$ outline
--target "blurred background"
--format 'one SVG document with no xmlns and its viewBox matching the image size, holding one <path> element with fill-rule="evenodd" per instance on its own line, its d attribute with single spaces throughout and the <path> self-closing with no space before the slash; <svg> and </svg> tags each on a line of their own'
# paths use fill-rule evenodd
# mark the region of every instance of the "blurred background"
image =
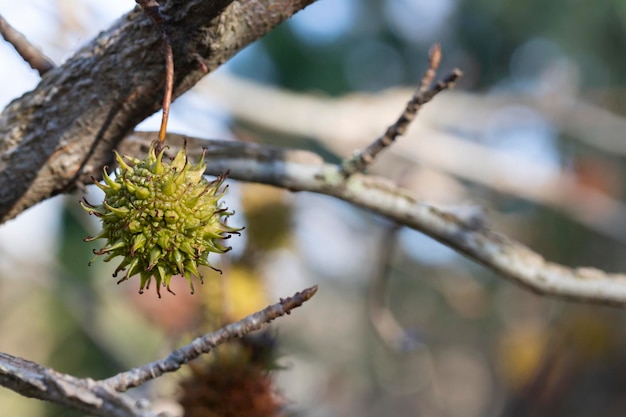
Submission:
<svg viewBox="0 0 626 417">
<path fill-rule="evenodd" d="M 111 273 L 116 264 L 89 263 L 94 246 L 81 241 L 99 227 L 78 205 L 79 195 L 62 196 L 40 204 L 0 228 L 0 350 L 79 376 L 101 378 L 160 357 L 200 333 L 250 313 L 311 284 L 321 285 L 313 301 L 275 324 L 272 336 L 272 379 L 282 411 L 301 416 L 591 416 L 623 416 L 626 403 L 626 341 L 622 309 L 579 304 L 534 295 L 422 235 L 328 197 L 232 182 L 225 203 L 237 213 L 230 224 L 247 227 L 242 236 L 231 238 L 232 252 L 215 261 L 225 273 L 205 272 L 205 282 L 192 297 L 183 278 L 173 285 L 178 295 L 137 294 L 138 282 L 131 280 L 117 287 Z M 625 133 L 626 61 L 621 53 L 626 41 L 626 2 L 609 0 L 585 6 L 580 1 L 534 0 L 320 0 L 260 41 L 250 46 L 174 104 L 168 130 L 198 137 L 250 141 L 313 150 L 333 163 L 377 137 L 399 115 L 426 67 L 429 46 L 438 41 L 443 49 L 441 76 L 456 66 L 466 74 L 454 91 L 444 93 L 426 106 L 406 136 L 370 169 L 412 190 L 418 197 L 437 204 L 478 204 L 488 211 L 490 225 L 553 260 L 571 266 L 592 266 L 613 272 L 626 271 Z M 130 0 L 0 0 L 0 13 L 58 64 L 135 4 Z M 0 42 L 0 103 L 4 105 L 35 87 L 39 78 L 7 44 Z M 182 380 L 194 382 L 219 357 L 134 392 L 180 412 L 173 399 L 183 396 Z M 0 389 L 0 410 L 16 415 L 75 417 L 74 413 Z M 159 114 L 140 124 L 139 130 L 157 130 Z M 101 197 L 92 189 L 86 198 L 95 203 Z"/>
</svg>

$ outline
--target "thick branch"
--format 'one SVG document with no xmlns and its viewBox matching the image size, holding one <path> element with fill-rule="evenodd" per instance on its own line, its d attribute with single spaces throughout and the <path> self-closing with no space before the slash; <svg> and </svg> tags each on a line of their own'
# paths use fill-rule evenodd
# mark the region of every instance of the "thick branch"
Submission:
<svg viewBox="0 0 626 417">
<path fill-rule="evenodd" d="M 13 101 L 0 115 L 0 223 L 14 217 L 25 209 L 46 198 L 74 187 L 78 181 L 86 180 L 110 160 L 112 149 L 135 125 L 160 108 L 164 85 L 163 49 L 160 30 L 139 7 L 123 17 L 78 52 L 63 65 L 46 73 L 35 90 Z M 162 9 L 166 27 L 172 43 L 176 69 L 174 96 L 178 96 L 190 88 L 208 71 L 214 70 L 246 45 L 260 37 L 314 0 L 187 0 L 169 0 Z"/>
<path fill-rule="evenodd" d="M 193 157 L 199 158 L 203 146 L 207 148 L 208 174 L 215 175 L 228 171 L 230 178 L 274 185 L 296 191 L 308 191 L 332 196 L 369 210 L 405 226 L 418 230 L 477 261 L 492 270 L 538 293 L 603 304 L 626 306 L 626 274 L 609 274 L 593 268 L 570 268 L 549 262 L 525 246 L 487 228 L 479 222 L 463 219 L 451 211 L 418 201 L 407 191 L 382 178 L 357 174 L 347 179 L 343 177 L 340 167 L 324 163 L 317 155 L 304 151 L 294 151 L 237 142 L 209 141 L 187 138 L 188 153 Z M 140 157 L 144 155 L 154 134 L 136 134 L 122 143 L 121 151 L 125 154 Z M 168 144 L 182 144 L 183 138 L 168 134 Z M 175 154 L 176 146 L 172 146 L 171 152 Z"/>
<path fill-rule="evenodd" d="M 80 379 L 60 373 L 32 362 L 0 352 L 0 385 L 13 390 L 24 396 L 35 398 L 67 407 L 93 416 L 114 417 L 156 417 L 154 414 L 137 406 L 136 401 L 124 394 L 119 393 L 101 384 L 89 379 Z"/>
</svg>

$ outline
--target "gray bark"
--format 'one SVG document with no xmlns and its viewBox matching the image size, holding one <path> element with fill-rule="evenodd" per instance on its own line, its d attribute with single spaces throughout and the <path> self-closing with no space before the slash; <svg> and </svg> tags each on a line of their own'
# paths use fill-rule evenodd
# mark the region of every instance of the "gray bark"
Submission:
<svg viewBox="0 0 626 417">
<path fill-rule="evenodd" d="M 45 74 L 37 87 L 9 104 L 0 115 L 0 224 L 12 218 L 27 208 L 51 196 L 71 190 L 81 183 L 100 176 L 101 168 L 111 161 L 112 150 L 137 124 L 160 108 L 164 90 L 164 56 L 160 30 L 141 9 L 135 8 L 74 54 L 67 62 Z M 170 0 L 163 7 L 167 31 L 172 41 L 175 63 L 174 97 L 181 95 L 206 75 L 205 70 L 212 71 L 245 46 L 271 30 L 275 26 L 315 0 Z"/>
<path fill-rule="evenodd" d="M 43 400 L 85 413 L 92 416 L 107 417 L 156 417 L 156 414 L 146 409 L 142 409 L 138 403 L 130 397 L 89 379 L 82 379 L 60 373 L 30 361 L 0 352 L 0 386 L 13 390 L 24 396 Z"/>
</svg>

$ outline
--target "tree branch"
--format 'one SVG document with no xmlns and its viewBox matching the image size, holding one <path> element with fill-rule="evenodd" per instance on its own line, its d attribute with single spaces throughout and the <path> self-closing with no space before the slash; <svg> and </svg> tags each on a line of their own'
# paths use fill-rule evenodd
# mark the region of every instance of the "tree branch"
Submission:
<svg viewBox="0 0 626 417">
<path fill-rule="evenodd" d="M 112 417 L 155 417 L 155 414 L 140 408 L 133 399 L 101 384 L 89 379 L 81 379 L 65 374 L 60 373 L 30 361 L 12 356 L 4 353 L 0 353 L 0 385 L 10 389 L 22 395 L 46 401 L 73 409 L 93 416 Z"/>
<path fill-rule="evenodd" d="M 237 322 L 229 324 L 217 331 L 198 338 L 191 343 L 173 352 L 165 358 L 128 371 L 102 381 L 95 381 L 91 379 L 82 379 L 60 373 L 32 362 L 0 352 L 0 385 L 13 390 L 22 395 L 62 405 L 94 416 L 111 417 L 156 417 L 154 413 L 146 409 L 146 405 L 136 401 L 121 392 L 178 369 L 184 364 L 228 341 L 246 335 L 281 316 L 286 315 L 310 299 L 317 292 L 317 285 L 285 299 Z"/>
<path fill-rule="evenodd" d="M 484 265 L 488 268 L 538 293 L 594 303 L 626 306 L 626 274 L 610 274 L 594 268 L 570 268 L 550 262 L 523 245 L 485 227 L 481 223 L 459 217 L 455 212 L 418 201 L 407 191 L 382 178 L 358 174 L 345 179 L 339 166 L 324 163 L 319 156 L 307 151 L 295 151 L 238 142 L 209 141 L 168 134 L 171 156 L 187 140 L 187 151 L 191 158 L 199 158 L 203 147 L 207 148 L 207 174 L 214 175 L 229 171 L 229 177 L 234 179 L 268 184 L 296 191 L 307 191 L 332 196 L 366 209 L 403 225 L 422 232 Z M 154 133 L 136 133 L 120 144 L 121 153 L 137 157 L 145 155 Z"/>
<path fill-rule="evenodd" d="M 0 15 L 0 33 L 5 40 L 12 45 L 25 62 L 29 64 L 31 68 L 37 70 L 40 76 L 42 76 L 47 72 L 55 67 L 55 66 L 51 59 L 44 55 L 42 51 L 32 44 L 28 40 L 25 36 L 14 28 Z"/>
<path fill-rule="evenodd" d="M 436 95 L 445 90 L 453 87 L 458 79 L 463 75 L 459 69 L 455 69 L 435 85 L 429 88 L 436 74 L 441 58 L 441 51 L 439 45 L 437 44 L 431 48 L 429 60 L 429 65 L 423 76 L 419 85 L 412 97 L 407 103 L 403 111 L 396 121 L 386 129 L 385 133 L 365 148 L 354 153 L 354 155 L 343 160 L 342 165 L 343 174 L 347 177 L 357 172 L 363 172 L 376 158 L 381 152 L 394 143 L 398 136 L 404 135 L 409 126 L 423 105 L 431 101 Z"/>
<path fill-rule="evenodd" d="M 0 223 L 12 218 L 25 209 L 44 199 L 70 189 L 100 172 L 102 166 L 110 162 L 113 147 L 141 121 L 159 109 L 164 87 L 163 54 L 161 35 L 149 17 L 138 6 L 81 49 L 63 65 L 46 73 L 37 88 L 9 104 L 0 115 L 0 199 Z M 169 0 L 162 8 L 166 29 L 171 41 L 177 70 L 174 82 L 174 97 L 179 96 L 190 88 L 208 72 L 214 70 L 246 45 L 262 36 L 278 24 L 315 0 L 191 0 L 187 1 Z"/>
<path fill-rule="evenodd" d="M 282 316 L 287 314 L 307 301 L 317 292 L 317 286 L 306 289 L 276 303 L 237 322 L 227 325 L 216 331 L 197 338 L 191 343 L 172 352 L 165 358 L 119 374 L 101 381 L 105 385 L 119 392 L 141 385 L 166 373 L 176 371 L 183 365 L 205 353 L 209 353 L 213 348 L 230 340 L 241 337 L 253 331 L 258 330 L 264 325 Z"/>
<path fill-rule="evenodd" d="M 541 103 L 521 100 L 513 96 L 501 97 L 484 96 L 451 90 L 432 101 L 420 111 L 420 116 L 414 120 L 403 141 L 398 141 L 376 165 L 371 167 L 371 172 L 388 172 L 407 166 L 424 166 L 480 185 L 484 187 L 554 209 L 576 222 L 597 233 L 626 244 L 626 205 L 614 197 L 581 183 L 569 172 L 505 150 L 492 148 L 464 138 L 466 131 L 470 137 L 479 137 L 483 134 L 488 118 L 499 109 L 512 105 L 531 105 L 540 110 Z M 267 132 L 296 137 L 311 137 L 339 155 L 346 155 L 363 146 L 397 115 L 394 109 L 405 103 L 405 97 L 413 94 L 410 89 L 392 89 L 372 95 L 356 93 L 333 99 L 311 94 L 295 93 L 226 75 L 220 75 L 204 81 L 198 88 L 199 94 L 208 94 L 241 123 L 255 126 Z M 576 126 L 564 126 L 572 137 L 575 129 L 589 135 L 589 139 L 606 135 L 599 127 L 604 121 L 619 131 L 620 122 L 626 131 L 626 120 L 612 120 L 607 113 L 597 117 L 600 121 L 584 116 L 582 110 L 576 110 Z M 583 129 L 578 120 L 586 120 L 598 130 Z M 578 103 L 576 107 L 590 109 L 595 116 L 599 110 Z M 568 113 L 568 109 L 562 107 L 559 112 Z M 527 177 L 532 172 L 532 181 Z"/>
</svg>

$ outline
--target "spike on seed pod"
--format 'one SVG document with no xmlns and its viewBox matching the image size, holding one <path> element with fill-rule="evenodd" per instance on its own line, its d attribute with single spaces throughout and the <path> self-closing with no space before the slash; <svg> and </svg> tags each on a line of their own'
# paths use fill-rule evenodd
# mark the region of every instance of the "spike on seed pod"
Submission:
<svg viewBox="0 0 626 417">
<path fill-rule="evenodd" d="M 114 178 L 109 175 L 105 166 L 103 177 L 105 181 L 97 184 L 105 193 L 104 202 L 96 207 L 85 200 L 80 203 L 86 211 L 97 216 L 102 222 L 102 231 L 94 237 L 87 237 L 85 241 L 105 239 L 106 243 L 100 250 L 94 250 L 96 257 L 103 254 L 105 263 L 117 257 L 123 258 L 115 270 L 114 276 L 125 270 L 125 274 L 117 283 L 125 281 L 135 274 L 140 276 L 140 293 L 149 288 L 152 279 L 156 280 L 156 290 L 159 297 L 162 285 L 171 293 L 170 280 L 173 275 L 184 275 L 193 293 L 192 276 L 203 281 L 197 267 L 203 265 L 216 269 L 207 261 L 210 253 L 224 253 L 231 248 L 220 244 L 221 240 L 238 233 L 240 229 L 228 226 L 224 219 L 233 214 L 220 206 L 219 200 L 225 193 L 220 190 L 225 179 L 224 175 L 210 182 L 203 176 L 205 170 L 204 155 L 196 166 L 189 163 L 185 148 L 181 149 L 170 164 L 163 160 L 164 150 L 157 151 L 153 142 L 145 159 L 126 158 L 126 162 L 116 151 L 116 158 L 119 167 Z"/>
</svg>

